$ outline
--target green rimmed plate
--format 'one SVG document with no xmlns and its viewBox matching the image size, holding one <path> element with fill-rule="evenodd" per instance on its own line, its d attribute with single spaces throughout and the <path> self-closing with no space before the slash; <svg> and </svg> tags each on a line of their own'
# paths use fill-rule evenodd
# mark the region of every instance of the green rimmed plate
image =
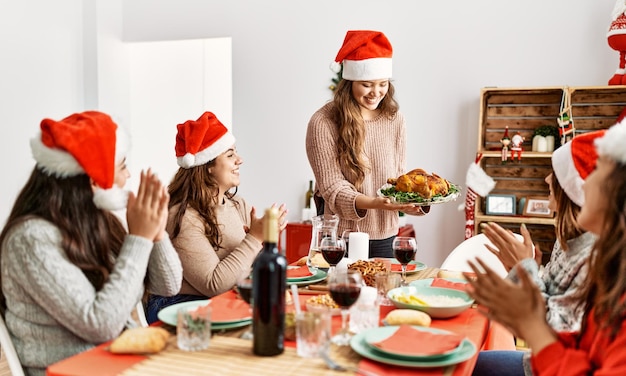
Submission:
<svg viewBox="0 0 626 376">
<path fill-rule="evenodd" d="M 462 349 L 463 341 L 455 348 L 439 354 L 410 354 L 392 351 L 380 348 L 374 344 L 380 342 L 395 334 L 394 333 L 401 327 L 397 326 L 384 326 L 368 330 L 364 337 L 364 341 L 369 347 L 375 351 L 388 356 L 400 359 L 409 360 L 432 360 L 439 359 L 453 355 Z M 453 334 L 453 333 L 445 330 L 433 328 L 416 326 L 411 326 L 416 330 L 438 334 Z M 462 340 L 466 341 L 467 339 Z"/>
<path fill-rule="evenodd" d="M 307 285 L 315 283 L 320 282 L 326 279 L 327 275 L 327 273 L 326 272 L 321 270 L 317 270 L 316 274 L 313 275 L 304 279 L 296 279 L 298 280 L 291 279 L 287 279 L 287 285 Z"/>
<path fill-rule="evenodd" d="M 184 302 L 171 305 L 160 310 L 157 315 L 160 321 L 172 326 L 176 326 L 177 322 L 177 311 L 181 308 L 196 308 L 208 304 L 209 300 L 200 300 Z M 242 324 L 238 326 L 243 326 L 249 324 L 251 321 L 251 315 L 246 316 L 248 317 L 236 318 L 232 320 L 216 321 L 211 321 L 212 330 L 227 329 L 237 327 L 231 325 Z"/>
<path fill-rule="evenodd" d="M 462 343 L 458 351 L 448 356 L 434 359 L 406 360 L 380 353 L 371 348 L 365 340 L 365 336 L 369 331 L 377 328 L 373 328 L 359 333 L 352 337 L 350 343 L 351 348 L 360 355 L 369 359 L 386 364 L 408 367 L 418 368 L 439 367 L 457 364 L 469 359 L 476 353 L 476 346 L 466 338 Z"/>
</svg>

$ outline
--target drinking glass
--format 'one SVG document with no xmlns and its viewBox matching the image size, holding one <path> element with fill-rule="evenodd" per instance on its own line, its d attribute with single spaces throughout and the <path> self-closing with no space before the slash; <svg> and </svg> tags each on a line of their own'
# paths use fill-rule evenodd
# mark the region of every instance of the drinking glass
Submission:
<svg viewBox="0 0 626 376">
<path fill-rule="evenodd" d="M 329 265 L 328 274 L 334 273 L 337 265 L 344 257 L 346 252 L 346 248 L 343 239 L 335 237 L 330 236 L 322 239 L 319 247 L 321 252 L 324 259 Z"/>
<path fill-rule="evenodd" d="M 253 286 L 251 277 L 247 276 L 248 277 L 240 278 L 237 282 L 237 290 L 239 295 L 245 302 L 249 304 L 250 308 L 249 309 L 252 316 L 252 290 Z M 253 338 L 253 334 L 251 324 L 247 331 L 246 331 L 240 335 L 240 338 L 252 340 Z"/>
<path fill-rule="evenodd" d="M 392 247 L 394 256 L 401 265 L 402 269 L 402 286 L 407 286 L 408 284 L 406 280 L 406 270 L 407 266 L 410 262 L 414 260 L 416 253 L 417 249 L 417 245 L 415 237 L 404 237 L 398 236 L 393 240 Z"/>
<path fill-rule="evenodd" d="M 354 232 L 358 232 L 358 230 L 351 229 L 347 229 L 343 231 L 341 237 L 342 238 L 345 245 L 346 252 L 345 254 L 348 258 L 349 252 L 349 239 L 350 233 Z"/>
<path fill-rule="evenodd" d="M 358 300 L 363 282 L 361 273 L 357 270 L 338 270 L 328 276 L 328 285 L 330 294 L 334 301 L 341 309 L 342 323 L 340 332 L 331 338 L 332 343 L 341 346 L 349 345 L 351 336 L 347 324 L 347 318 L 350 307 Z"/>
</svg>

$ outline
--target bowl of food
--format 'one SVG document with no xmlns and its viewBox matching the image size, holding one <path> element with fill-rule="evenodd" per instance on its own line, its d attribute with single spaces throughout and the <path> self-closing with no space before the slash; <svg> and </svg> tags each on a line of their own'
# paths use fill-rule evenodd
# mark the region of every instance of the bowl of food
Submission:
<svg viewBox="0 0 626 376">
<path fill-rule="evenodd" d="M 314 296 L 306 300 L 305 304 L 306 306 L 306 310 L 310 312 L 328 312 L 332 315 L 337 315 L 341 313 L 341 308 L 337 305 L 329 294 L 320 295 Z"/>
<path fill-rule="evenodd" d="M 404 286 L 390 290 L 387 295 L 396 307 L 406 309 L 414 309 L 419 310 L 428 314 L 433 318 L 448 318 L 456 316 L 468 309 L 475 302 L 466 292 L 453 289 L 427 286 Z"/>
</svg>

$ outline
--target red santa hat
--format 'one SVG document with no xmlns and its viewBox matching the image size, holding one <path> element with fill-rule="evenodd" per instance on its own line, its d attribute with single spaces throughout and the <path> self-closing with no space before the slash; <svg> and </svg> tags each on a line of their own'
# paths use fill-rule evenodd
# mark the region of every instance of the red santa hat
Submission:
<svg viewBox="0 0 626 376">
<path fill-rule="evenodd" d="M 626 164 L 626 120 L 624 120 L 624 112 L 622 112 L 617 123 L 608 129 L 603 137 L 595 141 L 598 154 L 609 158 L 621 164 Z"/>
<path fill-rule="evenodd" d="M 552 155 L 552 164 L 555 175 L 564 191 L 573 202 L 580 206 L 584 205 L 584 195 L 582 187 L 584 181 L 590 173 L 594 170 L 598 155 L 595 148 L 594 141 L 604 134 L 606 130 L 600 130 L 579 135 L 575 137 L 569 142 L 556 149 Z"/>
<path fill-rule="evenodd" d="M 99 208 L 114 210 L 123 208 L 126 204 L 127 195 L 121 191 L 121 187 L 114 186 L 116 166 L 124 159 L 129 148 L 129 140 L 126 133 L 113 121 L 109 115 L 96 111 L 87 111 L 80 113 L 75 113 L 59 121 L 46 118 L 41 121 L 40 127 L 41 131 L 39 135 L 31 140 L 31 150 L 38 167 L 46 174 L 60 178 L 75 176 L 81 174 L 87 174 L 95 184 L 97 188 L 94 194 L 94 201 Z"/>
<path fill-rule="evenodd" d="M 206 112 L 195 121 L 189 120 L 184 123 L 177 125 L 177 132 L 175 149 L 177 160 L 179 166 L 187 169 L 205 164 L 215 158 L 235 144 L 235 138 L 231 132 L 221 123 L 213 113 Z"/>
<path fill-rule="evenodd" d="M 343 44 L 338 53 L 335 59 L 335 64 L 343 64 L 342 78 L 347 80 L 356 81 L 387 79 L 392 77 L 392 47 L 388 39 L 382 32 L 365 30 L 347 31 Z"/>
</svg>

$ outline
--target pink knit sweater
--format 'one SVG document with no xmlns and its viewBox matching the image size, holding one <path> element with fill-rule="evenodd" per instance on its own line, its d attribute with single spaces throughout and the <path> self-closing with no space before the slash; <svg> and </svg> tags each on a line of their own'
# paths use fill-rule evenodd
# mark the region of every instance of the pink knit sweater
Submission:
<svg viewBox="0 0 626 376">
<path fill-rule="evenodd" d="M 309 122 L 306 137 L 306 145 L 307 155 L 316 180 L 316 188 L 325 200 L 325 212 L 339 215 L 339 234 L 346 229 L 355 228 L 368 233 L 371 239 L 384 239 L 397 234 L 399 229 L 397 212 L 386 210 L 357 210 L 355 206 L 356 197 L 361 194 L 374 197 L 378 189 L 391 177 L 396 177 L 405 172 L 406 130 L 405 120 L 402 114 L 398 112 L 392 120 L 382 115 L 372 120 L 365 121 L 365 130 L 366 136 L 364 154 L 371 167 L 364 180 L 362 192 L 357 191 L 353 184 L 346 179 L 340 167 L 336 150 L 337 126 L 331 119 L 331 111 L 333 103 L 329 102 L 314 113 Z"/>
</svg>

